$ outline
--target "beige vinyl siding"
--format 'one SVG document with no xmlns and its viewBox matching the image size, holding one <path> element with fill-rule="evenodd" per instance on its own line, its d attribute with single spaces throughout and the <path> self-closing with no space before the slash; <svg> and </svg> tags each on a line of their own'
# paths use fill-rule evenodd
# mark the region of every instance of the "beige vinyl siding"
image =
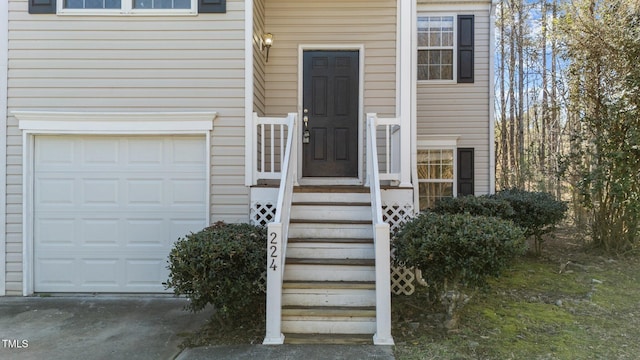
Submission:
<svg viewBox="0 0 640 360">
<path fill-rule="evenodd" d="M 127 112 L 132 111 L 214 111 L 218 113 L 211 139 L 211 221 L 225 220 L 231 222 L 248 221 L 248 190 L 244 185 L 244 53 L 244 0 L 227 0 L 227 14 L 201 14 L 197 16 L 83 16 L 29 15 L 27 0 L 9 0 L 9 87 L 8 110 L 89 111 Z M 7 161 L 7 270 L 6 287 L 8 295 L 22 295 L 22 135 L 15 118 L 8 117 Z"/>
<path fill-rule="evenodd" d="M 364 45 L 365 58 L 364 91 L 364 113 L 376 112 L 383 116 L 395 116 L 395 99 L 396 76 L 395 70 L 396 50 L 396 0 L 378 0 L 372 1 L 348 0 L 309 1 L 291 0 L 266 0 L 265 30 L 274 34 L 274 42 L 266 68 L 266 86 L 267 114 L 274 116 L 281 116 L 298 111 L 298 53 L 299 45 Z"/>
<path fill-rule="evenodd" d="M 445 135 L 459 135 L 458 147 L 475 147 L 475 194 L 488 194 L 490 185 L 489 136 L 489 33 L 489 2 L 465 1 L 466 5 L 465 10 L 457 10 L 447 11 L 446 14 L 464 15 L 475 14 L 475 65 L 474 84 L 460 84 L 456 83 L 440 84 L 427 81 L 419 81 L 417 87 L 417 126 L 418 136 Z M 433 14 L 428 6 L 418 6 L 419 14 Z M 442 1 L 421 1 L 421 3 L 436 4 L 442 4 Z"/>
</svg>

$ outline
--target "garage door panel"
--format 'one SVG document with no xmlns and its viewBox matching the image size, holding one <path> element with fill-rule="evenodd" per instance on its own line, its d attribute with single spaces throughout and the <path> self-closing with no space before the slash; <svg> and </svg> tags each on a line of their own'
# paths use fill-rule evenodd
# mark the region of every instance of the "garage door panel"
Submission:
<svg viewBox="0 0 640 360">
<path fill-rule="evenodd" d="M 91 137 L 87 139 L 80 139 L 81 148 L 80 157 L 82 166 L 110 166 L 115 167 L 119 162 L 119 155 L 120 151 L 119 146 L 119 140 L 114 138 L 101 138 Z"/>
<path fill-rule="evenodd" d="M 70 167 L 74 164 L 76 151 L 75 150 L 76 142 L 70 142 L 61 137 L 48 137 L 42 140 L 41 146 L 35 149 L 34 158 L 34 165 L 38 168 L 46 167 L 49 168 Z"/>
<path fill-rule="evenodd" d="M 34 175 L 34 287 L 36 292 L 166 292 L 162 284 L 168 278 L 167 261 L 172 245 L 178 238 L 201 229 L 207 225 L 205 137 L 175 136 L 120 137 L 116 136 L 79 136 L 35 136 L 36 157 Z"/>
<path fill-rule="evenodd" d="M 166 182 L 161 178 L 157 178 L 153 179 L 129 179 L 127 182 L 127 205 L 132 206 L 143 204 L 146 205 L 154 205 L 161 206 L 165 203 L 164 198 L 164 194 L 166 193 L 164 183 Z"/>
<path fill-rule="evenodd" d="M 128 274 L 131 274 L 127 278 L 126 287 L 136 287 L 142 285 L 149 287 L 156 287 L 167 280 L 165 273 L 167 264 L 166 260 L 162 261 L 157 259 L 128 259 L 126 262 L 125 267 Z"/>
<path fill-rule="evenodd" d="M 82 178 L 82 186 L 83 192 L 81 198 L 86 205 L 114 206 L 118 206 L 120 194 L 120 190 L 119 179 L 115 178 Z"/>
<path fill-rule="evenodd" d="M 163 161 L 165 154 L 165 142 L 152 139 L 130 139 L 127 141 L 128 155 L 128 165 L 130 166 L 151 165 L 158 166 L 164 165 L 167 161 Z"/>
<path fill-rule="evenodd" d="M 78 259 L 80 270 L 80 278 L 79 285 L 86 289 L 91 288 L 94 290 L 100 290 L 100 288 L 109 288 L 114 289 L 118 287 L 118 283 L 117 279 L 121 278 L 123 274 L 118 273 L 122 266 L 122 260 L 115 258 L 86 258 Z"/>
<path fill-rule="evenodd" d="M 59 258 L 53 257 L 44 259 L 36 258 L 35 267 L 36 274 L 40 274 L 39 284 L 41 288 L 41 291 L 50 291 L 53 289 L 60 289 L 56 291 L 63 291 L 73 289 L 76 284 L 75 277 L 77 267 L 74 259 L 66 257 Z"/>
<path fill-rule="evenodd" d="M 34 235 L 35 237 L 41 239 L 41 246 L 53 246 L 57 247 L 64 246 L 71 247 L 75 245 L 74 241 L 76 228 L 76 220 L 73 218 L 49 217 L 51 218 L 40 218 L 35 220 Z"/>
<path fill-rule="evenodd" d="M 76 184 L 75 179 L 71 178 L 41 178 L 36 181 L 36 195 L 38 203 L 45 205 L 68 206 L 73 206 L 75 201 L 75 193 L 74 189 Z"/>
<path fill-rule="evenodd" d="M 80 222 L 81 232 L 79 239 L 81 242 L 76 246 L 101 246 L 114 247 L 118 246 L 122 236 L 121 225 L 120 219 L 116 218 L 90 218 L 77 219 Z"/>
<path fill-rule="evenodd" d="M 160 246 L 158 247 L 166 246 L 163 241 L 166 236 L 166 220 L 162 218 L 158 218 L 154 219 L 129 219 L 125 220 L 125 240 L 126 246 Z"/>
</svg>

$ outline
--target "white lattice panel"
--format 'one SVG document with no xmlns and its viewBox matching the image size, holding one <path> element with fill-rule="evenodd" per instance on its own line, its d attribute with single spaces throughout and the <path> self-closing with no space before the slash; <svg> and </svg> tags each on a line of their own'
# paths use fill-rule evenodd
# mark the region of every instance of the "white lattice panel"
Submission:
<svg viewBox="0 0 640 360">
<path fill-rule="evenodd" d="M 274 204 L 270 202 L 253 202 L 251 206 L 250 213 L 250 218 L 251 224 L 255 225 L 264 226 L 274 221 L 275 216 L 276 212 L 276 208 Z"/>
<path fill-rule="evenodd" d="M 391 292 L 396 295 L 412 295 L 415 291 L 415 273 L 413 269 L 409 269 L 402 267 L 391 267 Z"/>
<path fill-rule="evenodd" d="M 261 292 L 266 293 L 267 274 L 265 270 L 261 275 L 260 279 L 259 279 L 255 285 L 258 287 Z"/>
<path fill-rule="evenodd" d="M 392 234 L 400 228 L 400 226 L 409 220 L 414 217 L 413 204 L 407 203 L 402 205 L 395 203 L 391 204 L 383 204 L 382 208 L 383 210 L 383 221 L 387 222 L 390 226 L 390 229 Z"/>
</svg>

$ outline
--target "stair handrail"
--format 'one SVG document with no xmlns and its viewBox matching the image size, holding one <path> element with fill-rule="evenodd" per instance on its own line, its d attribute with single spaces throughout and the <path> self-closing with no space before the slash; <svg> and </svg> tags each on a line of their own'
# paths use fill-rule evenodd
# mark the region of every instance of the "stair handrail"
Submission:
<svg viewBox="0 0 640 360">
<path fill-rule="evenodd" d="M 370 188 L 375 254 L 376 288 L 376 332 L 372 338 L 375 345 L 393 345 L 394 341 L 391 335 L 391 319 L 390 258 L 390 231 L 389 224 L 383 221 L 380 181 L 377 146 L 377 131 L 378 119 L 376 113 L 367 113 L 367 131 L 366 136 L 367 140 L 366 157 L 367 162 L 366 171 L 367 183 Z"/>
<path fill-rule="evenodd" d="M 282 286 L 290 219 L 290 211 L 293 194 L 293 187 L 297 177 L 296 167 L 297 163 L 297 113 L 289 113 L 287 118 L 288 128 L 286 146 L 281 169 L 281 177 L 274 221 L 267 226 L 267 279 L 266 322 L 266 333 L 263 344 L 274 345 L 284 343 L 284 336 L 281 331 Z"/>
</svg>

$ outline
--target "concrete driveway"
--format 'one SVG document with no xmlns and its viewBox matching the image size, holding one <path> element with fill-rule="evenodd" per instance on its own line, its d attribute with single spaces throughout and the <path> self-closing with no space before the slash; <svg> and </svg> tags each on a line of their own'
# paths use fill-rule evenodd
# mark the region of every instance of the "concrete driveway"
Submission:
<svg viewBox="0 0 640 360">
<path fill-rule="evenodd" d="M 195 314 L 183 310 L 187 300 L 170 297 L 103 297 L 0 297 L 0 359 L 174 359 L 180 352 L 179 346 L 187 334 L 198 330 L 210 318 L 211 310 Z"/>
</svg>

